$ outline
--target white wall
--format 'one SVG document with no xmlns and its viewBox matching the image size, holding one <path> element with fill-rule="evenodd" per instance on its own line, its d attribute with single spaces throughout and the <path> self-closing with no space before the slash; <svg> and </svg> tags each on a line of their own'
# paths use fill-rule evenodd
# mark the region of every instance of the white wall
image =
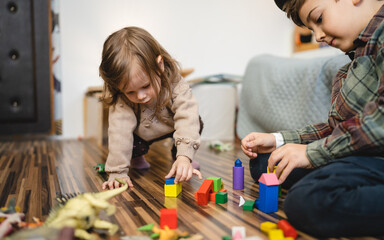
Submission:
<svg viewBox="0 0 384 240">
<path fill-rule="evenodd" d="M 98 68 L 101 57 L 102 44 L 109 34 L 126 26 L 133 25 L 145 28 L 179 61 L 184 68 L 194 68 L 195 72 L 187 78 L 191 78 L 220 73 L 243 74 L 249 59 L 258 54 L 268 53 L 283 56 L 289 56 L 291 52 L 293 25 L 275 5 L 273 0 L 243 0 L 239 1 L 227 0 L 102 0 L 60 0 L 61 56 L 62 70 L 63 122 L 63 137 L 77 137 L 83 135 L 83 96 L 89 86 L 103 85 L 98 75 Z"/>
</svg>

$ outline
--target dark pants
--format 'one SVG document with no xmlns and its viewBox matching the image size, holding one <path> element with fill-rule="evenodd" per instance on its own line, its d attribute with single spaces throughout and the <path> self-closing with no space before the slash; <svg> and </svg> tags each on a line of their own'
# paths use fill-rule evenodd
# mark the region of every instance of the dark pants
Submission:
<svg viewBox="0 0 384 240">
<path fill-rule="evenodd" d="M 146 154 L 149 150 L 150 145 L 155 142 L 158 141 L 168 138 L 173 138 L 174 131 L 170 133 L 156 139 L 150 141 L 146 141 L 141 138 L 135 134 L 134 135 L 134 140 L 132 154 L 132 158 L 138 157 L 143 155 Z M 171 150 L 172 157 L 173 158 L 171 159 L 176 160 L 177 149 L 175 145 L 174 144 Z M 199 133 L 201 135 L 203 128 L 204 125 L 202 121 L 201 117 L 199 117 L 200 124 L 200 128 Z"/>
<path fill-rule="evenodd" d="M 303 169 L 294 169 L 282 186 L 289 189 L 288 193 L 284 202 L 284 210 L 290 223 L 297 229 L 317 237 L 336 237 L 359 236 L 384 236 L 384 158 L 356 156 L 342 158 L 318 169 L 311 170 Z M 250 169 L 252 177 L 257 181 L 259 176 L 266 171 L 269 154 L 260 154 L 259 157 L 250 161 Z"/>
</svg>

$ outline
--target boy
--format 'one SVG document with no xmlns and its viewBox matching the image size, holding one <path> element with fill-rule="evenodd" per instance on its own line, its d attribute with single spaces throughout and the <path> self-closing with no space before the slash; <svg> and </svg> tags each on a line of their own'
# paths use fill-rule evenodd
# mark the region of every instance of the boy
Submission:
<svg viewBox="0 0 384 240">
<path fill-rule="evenodd" d="M 340 69 L 333 82 L 332 93 L 332 103 L 327 122 L 311 125 L 295 131 L 283 131 L 279 133 L 251 133 L 242 140 L 241 145 L 243 152 L 250 157 L 250 167 L 253 178 L 257 180 L 261 173 L 266 172 L 267 165 L 271 171 L 276 164 L 276 173 L 283 187 L 290 188 L 284 203 L 284 210 L 291 224 L 300 230 L 318 237 L 360 236 L 369 235 L 384 235 L 384 154 L 384 9 L 382 1 L 374 0 L 275 0 L 276 4 L 298 25 L 307 27 L 313 31 L 318 42 L 324 42 L 347 53 L 353 61 Z"/>
</svg>

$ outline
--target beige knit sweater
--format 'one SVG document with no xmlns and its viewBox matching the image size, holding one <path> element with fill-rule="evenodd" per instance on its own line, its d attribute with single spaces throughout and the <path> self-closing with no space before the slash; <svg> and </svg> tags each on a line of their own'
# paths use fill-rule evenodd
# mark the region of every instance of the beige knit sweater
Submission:
<svg viewBox="0 0 384 240">
<path fill-rule="evenodd" d="M 109 148 L 109 152 L 105 168 L 106 172 L 109 173 L 109 181 L 119 177 L 127 177 L 131 160 L 133 145 L 133 133 L 147 141 L 155 139 L 175 131 L 173 135 L 177 149 L 177 156 L 182 155 L 187 157 L 192 160 L 196 151 L 199 147 L 200 143 L 200 136 L 199 132 L 200 128 L 198 106 L 196 101 L 188 84 L 182 79 L 171 86 L 172 92 L 172 99 L 170 107 L 171 113 L 167 108 L 163 108 L 157 116 L 153 117 L 154 108 L 140 104 L 140 122 L 138 122 L 135 113 L 136 111 L 129 106 L 120 98 L 116 105 L 109 108 L 109 127 L 108 132 Z"/>
</svg>

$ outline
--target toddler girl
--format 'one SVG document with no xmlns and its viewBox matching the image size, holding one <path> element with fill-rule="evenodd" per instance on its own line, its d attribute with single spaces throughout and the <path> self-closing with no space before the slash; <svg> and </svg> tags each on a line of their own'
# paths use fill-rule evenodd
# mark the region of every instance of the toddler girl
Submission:
<svg viewBox="0 0 384 240">
<path fill-rule="evenodd" d="M 109 127 L 108 131 L 109 145 L 109 152 L 105 168 L 109 176 L 109 180 L 103 183 L 102 188 L 116 189 L 121 185 L 114 178 L 120 178 L 127 182 L 129 187 L 134 187 L 128 175 L 129 168 L 148 168 L 149 166 L 143 155 L 147 153 L 151 143 L 169 137 L 173 137 L 175 144 L 172 154 L 175 161 L 169 173 L 164 177 L 168 178 L 175 175 L 175 183 L 190 180 L 193 174 L 202 179 L 201 173 L 192 167 L 192 162 L 195 152 L 199 148 L 202 123 L 199 116 L 197 103 L 192 94 L 190 87 L 181 77 L 178 64 L 158 42 L 146 30 L 136 27 L 126 27 L 110 35 L 104 43 L 101 63 L 99 69 L 100 75 L 104 81 L 104 95 L 102 99 L 109 107 Z"/>
</svg>

